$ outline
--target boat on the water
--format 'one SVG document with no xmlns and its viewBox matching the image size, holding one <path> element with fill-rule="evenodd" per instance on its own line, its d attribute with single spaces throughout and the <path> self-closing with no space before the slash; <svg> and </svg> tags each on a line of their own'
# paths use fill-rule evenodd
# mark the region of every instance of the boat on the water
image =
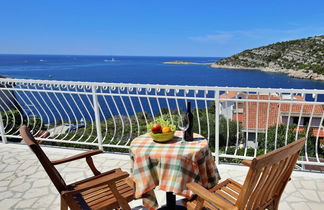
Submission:
<svg viewBox="0 0 324 210">
<path fill-rule="evenodd" d="M 114 62 L 116 60 L 113 58 L 109 59 L 105 59 L 104 62 Z"/>
</svg>

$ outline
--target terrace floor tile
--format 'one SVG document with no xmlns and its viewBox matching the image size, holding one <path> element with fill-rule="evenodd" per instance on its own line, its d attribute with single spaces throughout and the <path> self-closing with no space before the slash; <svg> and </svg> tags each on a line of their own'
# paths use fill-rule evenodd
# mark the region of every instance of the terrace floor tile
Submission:
<svg viewBox="0 0 324 210">
<path fill-rule="evenodd" d="M 58 193 L 34 155 L 26 145 L 18 144 L 4 144 L 0 143 L 0 164 L 0 203 L 1 209 L 32 209 L 58 209 L 60 201 Z M 288 184 L 282 196 L 279 209 L 289 209 L 304 210 L 308 209 L 317 210 L 323 209 L 324 203 L 324 193 L 323 189 L 324 185 L 324 178 L 323 173 L 318 173 L 294 171 L 291 180 Z M 94 156 L 94 161 L 99 170 L 104 171 L 114 168 L 119 167 L 128 172 L 131 166 L 128 154 L 105 153 Z M 79 160 L 68 164 L 58 165 L 58 169 L 64 176 L 68 183 L 73 182 L 91 175 L 91 171 L 86 166 L 85 160 Z M 248 171 L 248 167 L 240 165 L 226 164 L 220 164 L 218 167 L 222 179 L 233 178 L 242 184 Z M 75 149 L 71 149 L 43 146 L 44 150 L 50 159 L 54 160 L 72 155 L 77 154 L 85 150 Z M 166 201 L 165 192 L 157 189 L 155 191 L 160 206 L 165 205 Z M 133 209 L 143 209 L 141 200 L 136 200 L 129 203 Z M 180 204 L 181 197 L 177 195 L 177 202 Z"/>
</svg>

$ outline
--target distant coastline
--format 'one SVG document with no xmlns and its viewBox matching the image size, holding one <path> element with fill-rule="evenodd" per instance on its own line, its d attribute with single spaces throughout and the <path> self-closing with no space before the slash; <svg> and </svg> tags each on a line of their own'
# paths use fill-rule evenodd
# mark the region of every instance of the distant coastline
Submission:
<svg viewBox="0 0 324 210">
<path fill-rule="evenodd" d="M 185 61 L 178 60 L 174 61 L 169 61 L 161 63 L 163 64 L 168 64 L 183 65 L 210 65 L 213 63 L 200 63 Z"/>
<path fill-rule="evenodd" d="M 212 68 L 230 69 L 241 70 L 256 70 L 264 72 L 281 73 L 287 74 L 289 77 L 301 79 L 309 79 L 313 80 L 324 81 L 324 75 L 315 73 L 313 71 L 309 70 L 307 71 L 303 70 L 283 69 L 276 68 L 262 67 L 247 67 L 236 65 L 221 65 L 217 63 L 198 63 L 187 61 L 178 60 L 174 61 L 170 61 L 164 62 L 161 64 L 165 64 L 186 65 L 208 65 Z"/>
<path fill-rule="evenodd" d="M 283 73 L 288 75 L 289 77 L 301 79 L 309 79 L 321 81 L 324 81 L 324 75 L 315 73 L 313 71 L 309 70 L 308 71 L 302 70 L 284 69 L 264 67 L 255 67 L 257 68 L 251 67 L 247 67 L 236 65 L 235 66 L 229 65 L 222 65 L 215 63 L 214 63 L 209 66 L 212 68 L 232 69 L 243 70 L 257 70 L 265 72 L 279 73 Z"/>
</svg>

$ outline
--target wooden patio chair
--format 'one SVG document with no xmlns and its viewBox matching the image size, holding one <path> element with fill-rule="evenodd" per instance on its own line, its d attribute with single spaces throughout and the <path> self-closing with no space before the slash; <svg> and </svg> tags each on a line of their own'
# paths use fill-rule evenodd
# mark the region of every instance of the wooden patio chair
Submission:
<svg viewBox="0 0 324 210">
<path fill-rule="evenodd" d="M 42 138 L 46 138 L 50 136 L 50 132 L 48 131 L 42 130 L 40 130 L 36 132 L 33 136 L 37 138 L 39 137 Z M 41 140 L 37 140 L 35 141 L 39 144 L 41 144 L 44 142 Z"/>
<path fill-rule="evenodd" d="M 66 158 L 60 160 L 50 161 L 37 142 L 31 134 L 26 126 L 22 126 L 20 129 L 20 133 L 23 139 L 35 154 L 60 194 L 61 198 L 61 210 L 69 208 L 72 209 L 116 209 L 114 208 L 130 209 L 128 202 L 132 201 L 134 197 L 133 190 L 131 181 L 127 172 L 123 172 L 120 168 L 103 173 L 99 172 L 95 167 L 91 156 L 101 153 L 103 152 L 100 150 L 89 151 Z M 67 185 L 58 171 L 55 167 L 56 165 L 76 160 L 84 157 L 94 175 L 86 179 Z"/>
<path fill-rule="evenodd" d="M 201 209 L 204 207 L 210 209 L 235 209 L 239 210 L 264 209 L 278 209 L 279 201 L 286 185 L 289 180 L 298 158 L 299 153 L 305 143 L 305 138 L 301 139 L 283 147 L 263 155 L 258 156 L 251 161 L 242 161 L 243 164 L 249 166 L 249 170 L 243 185 L 231 179 L 228 179 L 220 183 L 212 189 L 207 190 L 200 185 L 194 182 L 187 184 L 187 187 L 197 195 L 193 200 L 185 202 L 188 209 Z"/>
</svg>

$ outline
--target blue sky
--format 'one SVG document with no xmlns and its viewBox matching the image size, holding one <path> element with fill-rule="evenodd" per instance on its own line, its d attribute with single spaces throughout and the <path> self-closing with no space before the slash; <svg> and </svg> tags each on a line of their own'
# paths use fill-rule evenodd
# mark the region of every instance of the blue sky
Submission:
<svg viewBox="0 0 324 210">
<path fill-rule="evenodd" d="M 0 0 L 0 54 L 74 54 L 97 55 L 134 55 L 157 56 L 207 56 L 218 57 L 229 56 L 246 49 L 262 46 L 276 42 L 324 34 L 324 0 L 270 0 L 266 1 L 262 0 L 194 0 L 116 0 L 112 1 L 106 0 L 42 0 Z"/>
</svg>

